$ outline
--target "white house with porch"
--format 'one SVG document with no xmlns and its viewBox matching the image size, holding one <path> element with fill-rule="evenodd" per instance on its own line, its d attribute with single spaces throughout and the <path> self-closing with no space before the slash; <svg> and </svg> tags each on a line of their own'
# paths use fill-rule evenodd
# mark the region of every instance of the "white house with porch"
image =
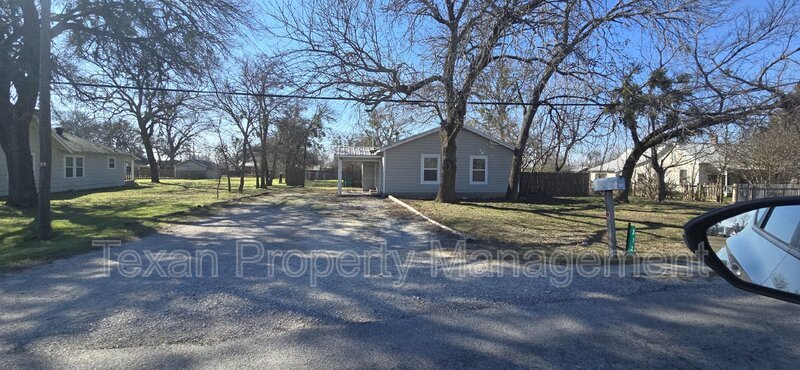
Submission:
<svg viewBox="0 0 800 370">
<path fill-rule="evenodd" d="M 426 198 L 435 196 L 438 190 L 441 173 L 441 147 L 438 127 L 379 148 L 369 147 L 335 147 L 334 160 L 338 163 L 337 193 L 341 196 L 343 187 L 342 168 L 346 162 L 361 163 L 362 173 L 361 191 L 385 195 Z M 497 198 L 505 195 L 514 147 L 476 129 L 464 126 L 456 140 L 456 193 L 460 198 Z"/>
</svg>

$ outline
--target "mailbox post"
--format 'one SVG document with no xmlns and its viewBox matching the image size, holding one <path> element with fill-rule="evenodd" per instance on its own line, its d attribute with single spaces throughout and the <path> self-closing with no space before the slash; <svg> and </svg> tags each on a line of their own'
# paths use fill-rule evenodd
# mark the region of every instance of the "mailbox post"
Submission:
<svg viewBox="0 0 800 370">
<path fill-rule="evenodd" d="M 609 178 L 595 179 L 593 185 L 594 191 L 604 193 L 605 202 L 609 244 L 609 248 L 610 256 L 616 256 L 617 247 L 617 243 L 615 221 L 613 191 L 616 190 L 625 190 L 625 180 L 621 177 Z"/>
</svg>

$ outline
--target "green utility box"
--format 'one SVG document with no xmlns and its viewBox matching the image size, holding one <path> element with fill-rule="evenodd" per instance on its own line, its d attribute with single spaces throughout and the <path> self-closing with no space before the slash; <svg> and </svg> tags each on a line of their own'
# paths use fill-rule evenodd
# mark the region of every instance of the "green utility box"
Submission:
<svg viewBox="0 0 800 370">
<path fill-rule="evenodd" d="M 636 227 L 629 223 L 628 225 L 628 229 L 626 241 L 626 254 L 631 255 L 635 254 Z"/>
</svg>

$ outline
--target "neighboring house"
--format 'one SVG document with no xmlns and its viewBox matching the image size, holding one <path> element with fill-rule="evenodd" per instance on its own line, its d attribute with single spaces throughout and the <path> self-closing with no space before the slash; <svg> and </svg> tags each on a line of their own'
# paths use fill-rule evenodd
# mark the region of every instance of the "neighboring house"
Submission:
<svg viewBox="0 0 800 370">
<path fill-rule="evenodd" d="M 183 179 L 214 179 L 218 178 L 220 173 L 219 166 L 215 163 L 207 160 L 195 159 L 190 159 L 181 162 L 175 165 L 175 177 Z"/>
<path fill-rule="evenodd" d="M 718 179 L 725 188 L 741 180 L 737 170 L 730 167 L 723 155 L 720 144 L 704 143 L 672 143 L 658 147 L 658 156 L 660 163 L 667 168 L 665 175 L 666 182 L 682 191 L 694 191 L 697 186 L 717 184 Z M 625 162 L 631 150 L 626 150 L 620 156 L 600 165 L 588 169 L 591 181 L 597 178 L 620 176 Z M 648 153 L 637 162 L 632 179 L 632 184 L 634 188 L 640 183 L 655 176 Z"/>
<path fill-rule="evenodd" d="M 380 148 L 358 147 L 338 147 L 333 155 L 338 165 L 339 193 L 341 193 L 342 166 L 347 162 L 362 163 L 362 189 L 366 191 L 370 190 L 380 194 L 426 198 L 434 197 L 438 192 L 441 175 L 441 147 L 438 127 Z M 464 198 L 486 198 L 501 197 L 505 195 L 514 147 L 473 128 L 464 126 L 456 140 L 457 151 L 456 190 L 457 196 Z"/>
<path fill-rule="evenodd" d="M 52 155 L 51 192 L 58 192 L 123 186 L 126 180 L 134 178 L 134 171 L 133 163 L 136 158 L 133 154 L 89 141 L 63 131 L 59 128 L 55 128 L 52 132 Z M 39 168 L 38 164 L 40 159 L 39 153 L 38 124 L 32 124 L 30 130 L 30 142 L 35 176 L 38 184 Z M 0 196 L 8 196 L 8 172 L 5 154 L 0 148 Z"/>
<path fill-rule="evenodd" d="M 598 178 L 603 178 L 620 176 L 625 162 L 631 150 L 626 150 L 616 158 L 596 166 L 588 168 L 586 171 L 590 174 L 590 181 L 592 182 Z"/>
</svg>

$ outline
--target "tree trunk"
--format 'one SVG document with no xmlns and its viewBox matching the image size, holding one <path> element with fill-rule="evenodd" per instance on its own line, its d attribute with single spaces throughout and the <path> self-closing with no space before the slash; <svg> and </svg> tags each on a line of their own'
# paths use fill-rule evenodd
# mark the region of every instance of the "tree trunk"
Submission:
<svg viewBox="0 0 800 370">
<path fill-rule="evenodd" d="M 256 183 L 256 188 L 262 188 L 261 184 L 263 183 L 260 182 L 261 178 L 259 174 L 260 173 L 258 164 L 256 158 L 256 153 L 251 149 L 251 159 L 253 160 L 254 164 L 254 172 Z"/>
<path fill-rule="evenodd" d="M 300 183 L 303 188 L 305 185 L 306 170 L 307 150 L 307 135 L 304 144 L 304 149 L 302 163 L 302 176 L 300 179 Z M 363 182 L 363 171 L 362 173 L 362 184 Z"/>
<path fill-rule="evenodd" d="M 277 157 L 278 159 L 277 145 L 274 145 L 273 150 L 273 154 L 272 158 L 273 160 L 271 172 L 271 175 L 268 180 L 269 185 L 272 186 L 273 184 L 274 176 L 277 170 Z"/>
<path fill-rule="evenodd" d="M 667 190 L 665 178 L 665 173 L 666 171 L 662 169 L 661 171 L 657 172 L 658 182 L 658 187 L 657 200 L 659 203 L 663 203 L 665 201 L 667 193 Z"/>
<path fill-rule="evenodd" d="M 141 136 L 143 145 L 144 145 L 149 167 L 150 167 L 150 177 L 152 183 L 160 183 L 159 174 L 158 162 L 156 158 L 151 140 L 151 136 L 148 131 L 147 127 L 147 123 L 143 122 L 140 119 L 138 123 L 140 130 L 140 136 Z"/>
<path fill-rule="evenodd" d="M 456 145 L 455 134 L 449 134 L 447 128 L 443 127 L 440 129 L 441 149 L 441 169 L 439 189 L 436 199 L 437 202 L 448 203 L 455 203 L 457 199 L 455 188 L 456 182 Z"/>
<path fill-rule="evenodd" d="M 230 193 L 232 190 L 230 171 L 230 161 L 229 161 L 227 153 L 223 146 L 221 146 L 222 150 L 221 150 L 224 161 L 225 169 L 225 174 L 227 178 L 228 192 Z"/>
<path fill-rule="evenodd" d="M 617 199 L 620 202 L 629 202 L 629 198 L 632 181 L 631 181 L 634 170 L 636 165 L 647 148 L 640 146 L 635 146 L 633 150 L 627 158 L 623 167 L 622 176 L 625 181 L 625 189 L 621 191 Z"/>
<path fill-rule="evenodd" d="M 262 162 L 263 160 L 261 173 L 262 179 L 262 187 L 265 188 L 272 185 L 272 178 L 270 177 L 270 173 L 269 166 L 267 160 L 268 160 L 268 156 L 266 152 L 263 152 L 262 155 Z"/>
<path fill-rule="evenodd" d="M 261 132 L 261 139 L 260 137 L 261 145 L 260 156 L 262 161 L 261 172 L 261 187 L 265 189 L 268 185 L 272 185 L 271 179 L 269 179 L 270 173 L 268 163 L 267 141 L 267 137 L 269 126 L 268 122 L 269 118 L 267 117 L 263 123 L 262 121 Z"/>
<path fill-rule="evenodd" d="M 243 193 L 245 178 L 246 167 L 247 155 L 247 145 L 245 140 L 243 140 L 242 155 L 242 164 L 240 174 L 240 182 L 238 187 L 238 191 L 239 193 Z"/>
<path fill-rule="evenodd" d="M 3 136 L 0 143 L 5 154 L 8 173 L 8 196 L 6 204 L 13 207 L 32 207 L 36 205 L 37 194 L 31 154 L 30 139 L 30 127 L 32 116 L 24 115 L 17 119 L 11 119 L 0 126 L 4 128 L 0 134 Z"/>
<path fill-rule="evenodd" d="M 513 153 L 511 170 L 507 184 L 506 199 L 508 201 L 517 201 L 519 196 L 518 190 L 518 186 L 524 160 L 524 155 L 529 137 L 530 128 L 539 105 L 537 104 L 528 109 L 525 114 L 523 121 Z"/>
<path fill-rule="evenodd" d="M 169 161 L 170 167 L 172 170 L 172 176 L 173 178 L 177 178 L 176 165 L 176 155 L 170 155 L 169 157 Z"/>
<path fill-rule="evenodd" d="M 651 150 L 651 156 L 650 158 L 653 169 L 657 176 L 658 185 L 656 198 L 657 202 L 661 203 L 665 200 L 667 191 L 666 186 L 666 179 L 665 181 L 666 170 L 661 164 L 657 151 L 657 147 L 653 147 Z"/>
<path fill-rule="evenodd" d="M 50 30 L 51 4 L 50 0 L 41 0 L 40 66 L 39 88 L 40 96 L 39 102 L 40 110 L 38 127 L 39 131 L 39 163 L 34 163 L 39 169 L 39 188 L 36 220 L 38 225 L 38 240 L 50 240 L 52 228 L 51 199 L 50 200 L 52 167 L 51 132 L 51 102 L 50 79 L 51 74 L 50 57 L 51 43 Z"/>
<path fill-rule="evenodd" d="M 520 129 L 512 160 L 512 166 L 507 187 L 506 200 L 515 201 L 518 199 L 518 184 L 522 168 L 525 149 L 527 145 L 531 125 L 541 103 L 541 97 L 550 79 L 556 71 L 557 67 L 566 57 L 566 53 L 560 53 L 544 71 L 540 79 L 534 88 L 529 102 L 530 106 L 525 112 L 523 119 L 523 123 Z"/>
</svg>

